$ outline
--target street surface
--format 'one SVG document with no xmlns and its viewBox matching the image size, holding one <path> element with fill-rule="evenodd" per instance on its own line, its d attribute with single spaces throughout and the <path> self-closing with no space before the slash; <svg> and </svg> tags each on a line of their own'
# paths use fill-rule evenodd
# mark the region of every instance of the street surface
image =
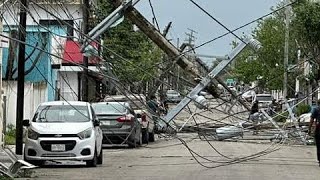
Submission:
<svg viewBox="0 0 320 180">
<path fill-rule="evenodd" d="M 215 168 L 206 168 L 199 165 L 184 146 L 176 139 L 160 137 L 155 142 L 136 149 L 131 149 L 122 147 L 116 148 L 108 148 L 104 149 L 104 161 L 102 165 L 95 168 L 87 168 L 82 162 L 64 162 L 60 164 L 49 162 L 42 168 L 35 169 L 30 179 L 111 179 L 119 179 L 130 180 L 135 179 L 139 180 L 148 179 L 182 179 L 186 180 L 201 179 L 216 179 L 231 180 L 236 179 L 240 180 L 255 179 L 263 180 L 304 179 L 304 180 L 319 179 L 320 175 L 320 168 L 316 162 L 316 154 L 315 146 L 284 146 L 274 145 L 281 149 L 264 156 L 244 162 L 224 166 Z M 215 148 L 229 158 L 241 157 L 262 151 L 269 147 L 271 143 L 254 143 L 236 142 L 210 141 Z M 219 155 L 210 147 L 206 141 L 202 141 L 198 139 L 196 134 L 184 134 L 180 133 L 179 137 L 186 141 L 192 150 L 212 160 L 227 161 L 228 159 Z M 202 159 L 198 159 L 207 166 L 215 166 L 219 163 L 210 163 Z"/>
</svg>

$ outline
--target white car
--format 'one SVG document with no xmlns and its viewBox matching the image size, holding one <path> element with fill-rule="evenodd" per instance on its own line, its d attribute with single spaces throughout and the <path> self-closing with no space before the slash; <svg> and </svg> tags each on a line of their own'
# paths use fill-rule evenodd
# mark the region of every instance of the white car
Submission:
<svg viewBox="0 0 320 180">
<path fill-rule="evenodd" d="M 52 102 L 47 102 L 40 104 L 31 121 L 27 120 L 23 120 L 23 125 L 27 127 L 27 135 L 24 150 L 24 158 L 26 161 L 39 166 L 48 160 L 74 160 L 85 161 L 88 166 L 94 167 L 98 164 L 102 164 L 103 159 L 102 142 L 102 132 L 100 128 L 100 123 L 95 114 L 90 104 L 86 102 L 70 101 L 69 102 L 63 101 L 54 101 Z"/>
</svg>

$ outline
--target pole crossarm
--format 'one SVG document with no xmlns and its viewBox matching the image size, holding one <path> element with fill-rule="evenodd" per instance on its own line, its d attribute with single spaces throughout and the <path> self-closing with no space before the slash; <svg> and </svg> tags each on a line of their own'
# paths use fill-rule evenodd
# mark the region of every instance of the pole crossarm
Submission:
<svg viewBox="0 0 320 180">
<path fill-rule="evenodd" d="M 83 52 L 88 45 L 102 34 L 109 28 L 117 21 L 122 17 L 125 10 L 129 7 L 136 4 L 139 0 L 135 0 L 135 2 L 134 2 L 131 0 L 124 0 L 120 6 L 119 6 L 110 14 L 102 21 L 97 25 L 89 32 L 87 37 L 85 39 L 82 46 L 81 47 L 81 52 Z"/>
<path fill-rule="evenodd" d="M 231 63 L 246 46 L 249 45 L 253 46 L 254 49 L 259 49 L 261 46 L 259 42 L 253 39 L 246 38 L 243 42 L 242 42 L 228 55 L 226 60 L 221 61 L 207 76 L 203 78 L 199 84 L 175 107 L 170 111 L 168 113 L 164 118 L 164 120 L 168 123 L 170 123 L 176 115 L 178 115 L 192 100 L 196 98 L 199 93 L 208 86 L 215 77 L 225 68 Z"/>
</svg>

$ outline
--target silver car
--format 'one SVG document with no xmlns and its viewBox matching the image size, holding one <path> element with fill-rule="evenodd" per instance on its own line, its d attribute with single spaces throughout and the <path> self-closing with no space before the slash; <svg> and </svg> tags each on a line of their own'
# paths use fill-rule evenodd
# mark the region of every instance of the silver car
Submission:
<svg viewBox="0 0 320 180">
<path fill-rule="evenodd" d="M 134 94 L 130 95 L 118 95 L 106 97 L 104 100 L 106 102 L 128 102 L 133 109 L 135 113 L 137 116 L 137 118 L 141 125 L 142 131 L 142 141 L 143 143 L 154 142 L 155 140 L 154 134 L 155 132 L 155 125 L 154 118 L 155 118 L 150 112 L 147 107 L 146 97 L 144 95 L 140 94 Z"/>
<path fill-rule="evenodd" d="M 104 136 L 103 141 L 104 144 L 128 144 L 129 147 L 136 147 L 142 144 L 142 137 L 141 126 L 133 109 L 128 102 L 100 102 L 98 103 L 93 103 L 92 105 L 101 123 L 101 127 Z"/>
</svg>

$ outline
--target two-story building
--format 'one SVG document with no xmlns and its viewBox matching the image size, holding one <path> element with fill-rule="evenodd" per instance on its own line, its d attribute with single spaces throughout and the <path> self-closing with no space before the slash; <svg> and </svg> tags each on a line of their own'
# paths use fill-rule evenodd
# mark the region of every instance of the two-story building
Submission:
<svg viewBox="0 0 320 180">
<path fill-rule="evenodd" d="M 38 104 L 45 101 L 62 100 L 81 100 L 81 91 L 83 70 L 80 66 L 83 62 L 83 56 L 80 50 L 79 36 L 81 38 L 82 11 L 81 4 L 81 0 L 57 0 L 50 3 L 46 0 L 33 0 L 29 2 L 29 7 L 27 13 L 26 44 L 25 77 L 25 93 L 24 118 L 31 118 Z M 7 3 L 6 10 L 3 14 L 3 34 L 12 38 L 3 40 L 3 54 L 2 58 L 3 64 L 3 69 L 2 73 L 5 102 L 4 101 L 7 124 L 15 124 L 15 118 L 17 95 L 17 59 L 19 43 L 13 39 L 18 38 L 19 24 L 19 4 L 12 0 L 12 3 Z M 89 81 L 89 98 L 93 99 L 96 95 L 96 90 L 100 84 L 97 73 L 91 73 L 99 71 L 96 65 L 100 63 L 98 58 L 91 58 L 89 61 L 90 76 Z"/>
</svg>

